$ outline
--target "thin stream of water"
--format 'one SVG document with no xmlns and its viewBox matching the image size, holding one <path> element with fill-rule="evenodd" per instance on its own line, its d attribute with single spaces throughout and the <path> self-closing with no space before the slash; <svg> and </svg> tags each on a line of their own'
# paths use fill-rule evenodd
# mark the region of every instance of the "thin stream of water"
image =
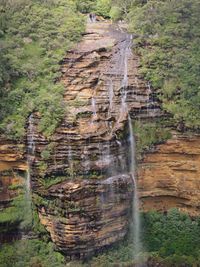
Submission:
<svg viewBox="0 0 200 267">
<path fill-rule="evenodd" d="M 32 198 L 31 179 L 31 170 L 33 162 L 35 155 L 35 150 L 34 131 L 34 118 L 32 114 L 29 117 L 28 121 L 27 140 L 27 166 L 28 166 L 25 184 L 25 202 L 26 200 L 25 206 L 24 215 L 26 222 L 27 223 L 32 224 Z"/>
<path fill-rule="evenodd" d="M 135 139 L 133 131 L 132 122 L 130 116 L 128 116 L 128 120 L 130 139 L 130 149 L 131 155 L 130 168 L 131 176 L 133 181 L 134 189 L 133 208 L 132 213 L 133 219 L 132 217 L 133 229 L 134 249 L 134 254 L 137 259 L 137 255 L 141 252 L 141 245 L 140 238 L 141 226 L 139 208 L 139 201 L 137 185 L 136 174 L 136 168 L 135 151 L 136 153 L 135 144 Z"/>
</svg>

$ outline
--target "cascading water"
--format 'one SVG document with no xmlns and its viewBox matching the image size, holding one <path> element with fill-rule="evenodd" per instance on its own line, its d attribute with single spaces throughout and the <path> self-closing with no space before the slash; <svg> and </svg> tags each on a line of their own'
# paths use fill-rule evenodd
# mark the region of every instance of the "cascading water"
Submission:
<svg viewBox="0 0 200 267">
<path fill-rule="evenodd" d="M 132 227 L 134 246 L 134 255 L 136 259 L 137 257 L 137 256 L 141 251 L 140 232 L 140 224 L 139 203 L 138 192 L 137 188 L 136 171 L 135 151 L 135 140 L 132 126 L 132 122 L 130 116 L 128 116 L 129 133 L 130 143 L 130 158 L 131 156 L 130 165 L 130 170 L 131 176 L 133 180 L 134 190 L 134 194 L 132 212 Z"/>
<path fill-rule="evenodd" d="M 150 102 L 151 88 L 150 82 L 147 83 L 148 91 L 148 97 L 146 103 L 147 101 L 147 116 L 151 115 L 149 114 L 150 112 L 149 105 L 150 107 Z"/>
<path fill-rule="evenodd" d="M 123 78 L 121 84 L 122 91 L 121 106 L 120 111 L 119 122 L 124 116 L 124 114 L 127 114 L 127 103 L 126 105 L 127 96 L 128 78 L 128 60 L 131 53 L 131 36 L 128 35 L 127 40 L 125 42 L 124 50 L 123 67 Z"/>
<path fill-rule="evenodd" d="M 25 209 L 24 211 L 26 223 L 28 222 L 30 225 L 32 222 L 32 201 L 31 182 L 31 170 L 35 154 L 35 150 L 34 131 L 34 118 L 32 114 L 29 117 L 28 121 L 27 138 L 27 164 L 28 168 L 27 171 L 26 184 L 25 182 L 26 198 Z"/>
<path fill-rule="evenodd" d="M 111 113 L 113 106 L 113 99 L 114 95 L 113 82 L 111 78 L 109 81 L 109 89 L 108 87 L 109 93 L 109 115 L 111 115 Z"/>
<path fill-rule="evenodd" d="M 72 153 L 72 149 L 70 145 L 68 145 L 68 158 L 69 172 L 71 178 L 75 177 L 74 176 L 74 169 L 73 162 Z"/>
<path fill-rule="evenodd" d="M 92 111 L 93 112 L 92 119 L 92 125 L 93 123 L 97 117 L 96 101 L 96 100 L 93 96 L 91 99 Z"/>
</svg>

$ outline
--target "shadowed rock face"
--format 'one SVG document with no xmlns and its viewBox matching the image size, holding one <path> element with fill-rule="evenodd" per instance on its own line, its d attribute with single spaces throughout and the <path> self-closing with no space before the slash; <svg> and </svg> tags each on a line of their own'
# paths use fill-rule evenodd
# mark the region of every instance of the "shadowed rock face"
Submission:
<svg viewBox="0 0 200 267">
<path fill-rule="evenodd" d="M 128 175 L 121 175 L 102 180 L 77 180 L 65 182 L 58 185 L 53 186 L 49 188 L 49 193 L 52 197 L 47 206 L 42 206 L 40 209 L 40 217 L 41 221 L 46 227 L 51 234 L 51 238 L 60 250 L 61 250 L 72 259 L 75 258 L 84 258 L 92 255 L 104 247 L 109 246 L 123 238 L 127 232 L 128 224 L 128 220 L 130 213 L 130 208 L 133 192 L 132 190 L 133 186 L 131 177 Z"/>
<path fill-rule="evenodd" d="M 26 171 L 27 167 L 27 165 L 24 160 L 25 155 L 24 154 L 24 145 L 20 144 L 15 144 L 12 142 L 1 138 L 0 141 L 0 209 L 2 209 L 9 206 L 10 201 L 15 197 L 16 193 L 16 192 L 10 189 L 11 186 L 23 184 L 23 180 L 20 176 L 15 173 L 15 169 L 17 171 Z"/>
<path fill-rule="evenodd" d="M 6 208 L 10 207 L 14 198 L 19 194 L 18 190 L 12 190 L 12 187 L 25 184 L 23 178 L 18 175 L 15 171 L 26 171 L 27 166 L 24 160 L 24 145 L 20 144 L 15 144 L 7 140 L 1 138 L 0 141 L 0 211 L 2 211 Z M 6 223 L 0 222 L 0 243 L 10 242 L 16 239 L 20 238 L 20 234 L 18 230 L 18 225 L 19 227 L 20 222 L 14 222 Z M 1 217 L 1 212 L 0 215 Z"/>
</svg>

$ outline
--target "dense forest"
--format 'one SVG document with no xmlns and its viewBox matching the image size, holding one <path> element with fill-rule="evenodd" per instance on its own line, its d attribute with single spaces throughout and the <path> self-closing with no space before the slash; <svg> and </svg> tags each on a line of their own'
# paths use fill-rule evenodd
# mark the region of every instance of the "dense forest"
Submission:
<svg viewBox="0 0 200 267">
<path fill-rule="evenodd" d="M 60 81 L 61 74 L 60 66 L 63 59 L 74 45 L 81 41 L 85 31 L 88 13 L 93 13 L 99 16 L 102 20 L 117 23 L 122 21 L 128 25 L 127 29 L 133 36 L 132 51 L 140 58 L 139 73 L 142 78 L 148 82 L 165 114 L 165 121 L 160 124 L 151 124 L 151 129 L 143 123 L 134 129 L 141 147 L 147 147 L 154 143 L 161 143 L 170 136 L 160 128 L 167 126 L 180 132 L 199 133 L 200 127 L 200 21 L 200 0 L 122 0 L 0 0 L 0 135 L 20 143 L 25 138 L 28 118 L 34 112 L 38 112 L 40 118 L 39 125 L 39 131 L 48 139 L 54 132 L 62 120 L 67 109 L 63 102 L 64 86 Z M 141 261 L 149 257 L 155 266 L 198 266 L 200 259 L 200 219 L 185 214 L 173 208 L 164 214 L 155 211 L 141 214 L 142 227 L 142 242 L 145 250 L 141 254 Z M 73 266 L 114 267 L 121 266 L 128 267 L 133 266 L 132 255 L 133 246 L 131 237 L 107 251 L 83 263 L 70 263 L 61 253 L 57 252 L 46 230 L 40 225 L 38 217 L 34 209 L 33 216 L 32 234 L 37 238 L 17 241 L 11 244 L 0 245 L 0 266 L 13 267 L 29 266 L 36 267 L 55 267 Z M 10 222 L 26 220 L 24 198 L 20 196 L 13 201 L 13 206 L 0 214 L 0 222 L 9 227 Z M 21 226 L 29 229 L 30 225 Z"/>
</svg>

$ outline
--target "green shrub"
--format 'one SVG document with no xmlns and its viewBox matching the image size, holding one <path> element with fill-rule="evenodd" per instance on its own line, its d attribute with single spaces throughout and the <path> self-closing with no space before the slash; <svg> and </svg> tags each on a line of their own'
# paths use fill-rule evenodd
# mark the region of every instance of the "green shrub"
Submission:
<svg viewBox="0 0 200 267">
<path fill-rule="evenodd" d="M 122 18 L 122 12 L 120 8 L 116 6 L 112 6 L 110 11 L 109 15 L 113 21 L 116 21 Z"/>
<path fill-rule="evenodd" d="M 112 0 L 97 0 L 95 11 L 97 14 L 102 16 L 106 18 L 109 18 L 110 17 L 111 1 Z"/>
<path fill-rule="evenodd" d="M 162 143 L 169 139 L 171 136 L 170 132 L 166 127 L 165 122 L 162 121 L 152 122 L 136 121 L 133 126 L 133 130 L 135 135 L 137 139 L 136 146 L 138 155 L 139 154 L 140 154 L 147 150 L 151 149 L 154 145 Z"/>
<path fill-rule="evenodd" d="M 64 257 L 59 253 L 54 251 L 54 247 L 52 243 L 46 243 L 42 241 L 35 239 L 31 240 L 21 240 L 9 245 L 4 245 L 1 247 L 0 254 L 0 266 L 3 267 L 15 267 L 30 266 L 53 267 L 63 267 L 65 266 L 64 261 L 65 263 Z"/>
</svg>

